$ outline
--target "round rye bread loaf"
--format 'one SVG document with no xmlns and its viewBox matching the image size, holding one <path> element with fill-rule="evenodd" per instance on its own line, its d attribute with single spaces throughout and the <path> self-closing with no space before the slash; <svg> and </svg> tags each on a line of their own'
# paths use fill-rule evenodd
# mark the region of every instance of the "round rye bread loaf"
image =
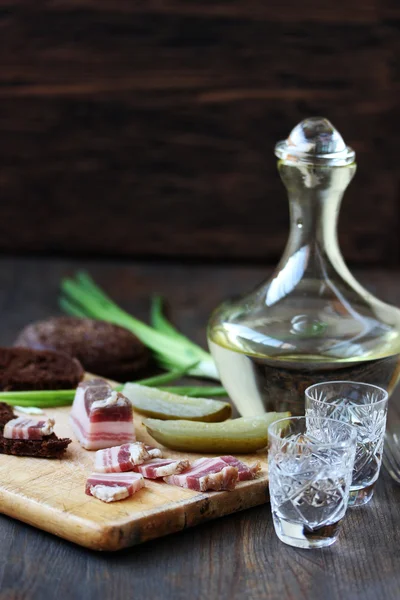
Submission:
<svg viewBox="0 0 400 600">
<path fill-rule="evenodd" d="M 54 317 L 30 324 L 21 331 L 13 346 L 26 347 L 36 349 L 60 351 L 78 359 L 83 366 L 85 370 L 98 375 L 123 381 L 130 378 L 148 365 L 149 357 L 149 351 L 137 337 L 127 330 L 116 325 L 104 321 L 64 316 L 66 317 Z"/>
<path fill-rule="evenodd" d="M 23 348 L 0 348 L 0 390 L 5 391 L 47 390 L 76 388 L 85 373 L 79 361 L 64 353 L 48 351 L 40 351 Z"/>
</svg>

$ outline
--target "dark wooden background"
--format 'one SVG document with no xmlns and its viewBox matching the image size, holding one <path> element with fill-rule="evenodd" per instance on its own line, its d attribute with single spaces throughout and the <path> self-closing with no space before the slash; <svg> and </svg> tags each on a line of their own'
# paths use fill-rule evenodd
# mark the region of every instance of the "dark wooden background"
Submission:
<svg viewBox="0 0 400 600">
<path fill-rule="evenodd" d="M 359 171 L 344 201 L 340 225 L 342 247 L 346 258 L 359 264 L 396 265 L 400 260 L 399 176 L 400 4 L 397 0 L 280 1 L 251 0 L 2 0 L 0 7 L 0 252 L 139 257 L 167 257 L 274 262 L 282 251 L 287 234 L 288 216 L 286 197 L 276 171 L 273 145 L 304 117 L 319 114 L 329 117 L 358 153 Z"/>
</svg>

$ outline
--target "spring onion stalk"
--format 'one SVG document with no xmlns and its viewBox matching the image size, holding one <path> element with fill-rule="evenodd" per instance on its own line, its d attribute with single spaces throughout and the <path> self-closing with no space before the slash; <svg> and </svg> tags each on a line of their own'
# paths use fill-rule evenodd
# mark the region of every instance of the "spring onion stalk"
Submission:
<svg viewBox="0 0 400 600">
<path fill-rule="evenodd" d="M 5 402 L 13 406 L 33 408 L 49 408 L 61 406 L 67 406 L 72 404 L 76 390 L 72 389 L 69 390 L 53 390 L 31 391 L 10 391 L 0 392 L 0 402 Z M 186 375 L 189 369 L 180 369 L 161 374 L 150 378 L 140 380 L 133 382 L 150 387 L 158 387 L 163 390 L 177 394 L 195 397 L 226 396 L 227 394 L 223 387 L 217 386 L 213 387 L 189 386 L 175 386 L 159 387 L 174 381 Z M 121 385 L 113 386 L 117 391 L 121 391 L 125 385 Z"/>
<path fill-rule="evenodd" d="M 190 340 L 176 329 L 165 317 L 162 312 L 162 298 L 159 296 L 154 296 L 152 300 L 151 309 L 151 324 L 156 330 L 166 334 L 194 349 L 194 351 L 198 351 L 199 346 Z"/>
<path fill-rule="evenodd" d="M 67 406 L 72 404 L 75 394 L 75 388 L 70 390 L 48 390 L 36 391 L 0 392 L 0 402 L 4 402 L 13 406 L 45 408 Z"/>
<path fill-rule="evenodd" d="M 151 313 L 151 323 L 154 329 L 168 336 L 181 344 L 185 347 L 192 350 L 195 354 L 199 355 L 200 360 L 196 367 L 191 369 L 189 372 L 190 375 L 204 376 L 219 380 L 219 376 L 213 359 L 210 354 L 205 351 L 178 331 L 165 317 L 162 312 L 162 299 L 159 295 L 152 298 Z M 161 356 L 161 361 L 163 366 L 171 368 L 172 364 L 167 358 Z"/>
<path fill-rule="evenodd" d="M 135 383 L 143 385 L 150 387 L 157 387 L 167 383 L 169 383 L 187 375 L 189 370 L 192 368 L 194 368 L 197 363 L 193 363 L 192 367 L 182 369 L 178 369 L 172 370 L 166 373 L 149 378 L 133 382 Z"/>
<path fill-rule="evenodd" d="M 189 375 L 209 378 L 219 380 L 219 376 L 214 362 L 210 354 L 178 332 L 161 314 L 161 299 L 156 299 L 153 305 L 152 316 L 153 326 L 148 325 L 132 316 L 121 308 L 95 284 L 92 278 L 86 272 L 78 272 L 74 279 L 67 278 L 63 279 L 61 284 L 62 294 L 60 301 L 61 308 L 68 314 L 76 316 L 83 316 L 100 320 L 104 320 L 123 327 L 135 334 L 141 341 L 153 351 L 160 365 L 170 369 L 185 369 L 197 362 L 195 367 L 189 369 Z"/>
<path fill-rule="evenodd" d="M 83 310 L 77 307 L 78 306 L 71 302 L 67 299 L 68 298 L 62 297 L 59 299 L 59 303 L 60 307 L 63 311 L 71 316 L 82 318 L 84 318 L 87 316 Z"/>
<path fill-rule="evenodd" d="M 71 405 L 75 395 L 75 389 L 69 390 L 56 390 L 34 391 L 0 392 L 0 402 L 4 402 L 13 406 L 33 408 L 53 408 Z M 159 387 L 160 391 L 161 390 L 184 396 L 205 398 L 212 397 L 227 396 L 225 389 L 219 386 L 213 387 L 173 386 Z M 124 386 L 120 385 L 113 388 L 120 391 Z M 134 382 L 138 384 L 143 382 Z"/>
<path fill-rule="evenodd" d="M 228 395 L 226 391 L 223 387 L 217 386 L 216 387 L 200 386 L 196 387 L 192 386 L 168 386 L 164 387 L 159 387 L 160 390 L 169 392 L 175 394 L 197 398 L 204 398 L 226 396 Z"/>
</svg>

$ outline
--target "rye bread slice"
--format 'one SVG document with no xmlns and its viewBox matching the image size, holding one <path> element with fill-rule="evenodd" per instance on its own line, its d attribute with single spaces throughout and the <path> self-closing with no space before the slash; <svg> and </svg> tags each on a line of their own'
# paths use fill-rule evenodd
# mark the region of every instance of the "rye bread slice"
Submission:
<svg viewBox="0 0 400 600">
<path fill-rule="evenodd" d="M 0 348 L 0 390 L 5 391 L 50 390 L 75 388 L 84 376 L 84 371 L 79 361 L 63 353 L 48 351 L 42 351 L 23 348 Z"/>
<path fill-rule="evenodd" d="M 35 349 L 61 351 L 79 360 L 86 371 L 105 377 L 122 381 L 130 378 L 147 367 L 150 355 L 149 351 L 139 339 L 128 330 L 110 323 L 91 319 L 63 316 L 61 317 L 54 317 L 30 324 L 22 330 L 15 341 L 14 346 L 26 347 Z"/>
<path fill-rule="evenodd" d="M 5 403 L 0 403 L 0 453 L 19 456 L 25 456 L 41 458 L 59 458 L 63 455 L 71 441 L 69 438 L 58 438 L 54 433 L 40 440 L 15 440 L 2 437 L 5 424 L 16 417 L 11 407 Z"/>
</svg>

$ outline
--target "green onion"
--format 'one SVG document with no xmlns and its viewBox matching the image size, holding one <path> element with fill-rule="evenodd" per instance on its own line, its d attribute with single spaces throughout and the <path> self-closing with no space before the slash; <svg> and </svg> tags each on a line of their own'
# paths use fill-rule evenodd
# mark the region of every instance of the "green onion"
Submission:
<svg viewBox="0 0 400 600">
<path fill-rule="evenodd" d="M 13 406 L 48 408 L 52 407 L 65 406 L 72 404 L 75 394 L 75 388 L 70 390 L 50 390 L 34 391 L 0 392 L 0 402 L 5 402 Z"/>
<path fill-rule="evenodd" d="M 195 367 L 197 363 L 193 363 L 190 367 L 182 369 L 178 369 L 172 370 L 166 373 L 162 374 L 149 378 L 133 382 L 135 383 L 143 385 L 150 387 L 157 387 L 164 384 L 169 383 L 187 375 L 190 370 Z"/>
<path fill-rule="evenodd" d="M 204 398 L 224 396 L 228 395 L 226 391 L 223 387 L 218 386 L 214 387 L 202 386 L 195 387 L 191 386 L 168 386 L 164 387 L 160 387 L 159 390 L 166 391 L 172 393 L 191 397 Z"/>
<path fill-rule="evenodd" d="M 159 296 L 154 296 L 152 300 L 151 309 L 151 322 L 153 327 L 158 331 L 166 334 L 175 339 L 180 341 L 188 346 L 192 347 L 194 351 L 198 351 L 199 346 L 187 338 L 176 329 L 165 317 L 162 312 L 162 298 Z M 206 353 L 208 357 L 211 356 Z"/>
<path fill-rule="evenodd" d="M 13 406 L 47 408 L 51 408 L 72 405 L 76 390 L 72 389 L 70 390 L 56 390 L 34 391 L 0 392 L 0 402 L 4 402 Z M 199 397 L 226 396 L 226 391 L 221 386 L 211 387 L 174 386 L 159 387 L 159 389 L 173 393 L 193 397 Z M 123 385 L 118 385 L 113 389 L 122 390 Z M 146 385 L 143 381 L 134 382 Z M 167 376 L 165 374 L 164 381 Z"/>
<path fill-rule="evenodd" d="M 106 294 L 98 287 L 90 276 L 84 272 L 78 272 L 74 279 L 67 278 L 63 279 L 61 284 L 62 294 L 60 301 L 60 306 L 66 313 L 76 316 L 83 316 L 107 321 L 126 328 L 134 334 L 147 346 L 152 349 L 160 365 L 171 369 L 186 369 L 190 366 L 189 375 L 204 377 L 220 380 L 216 366 L 210 354 L 181 334 L 166 320 L 161 311 L 161 301 L 158 297 L 153 301 L 152 314 L 153 327 L 135 318 L 121 308 Z M 196 363 L 195 367 L 191 366 Z"/>
</svg>

